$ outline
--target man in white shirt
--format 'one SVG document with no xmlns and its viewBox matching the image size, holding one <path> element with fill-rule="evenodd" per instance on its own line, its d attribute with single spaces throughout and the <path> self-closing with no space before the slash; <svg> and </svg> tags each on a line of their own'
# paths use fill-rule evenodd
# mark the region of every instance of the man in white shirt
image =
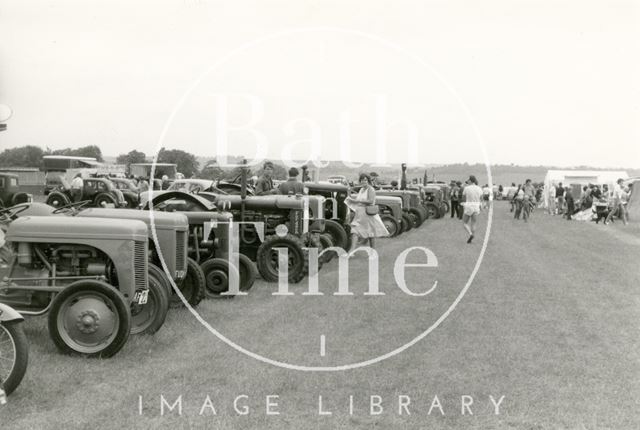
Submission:
<svg viewBox="0 0 640 430">
<path fill-rule="evenodd" d="M 83 181 L 81 173 L 77 173 L 71 183 L 71 194 L 73 202 L 78 202 L 81 200 L 83 187 Z"/>
<path fill-rule="evenodd" d="M 462 204 L 464 208 L 463 215 L 463 225 L 469 236 L 467 243 L 470 244 L 473 240 L 478 216 L 480 212 L 480 208 L 482 200 L 483 192 L 479 186 L 475 176 L 471 175 L 463 191 L 463 202 Z"/>
<path fill-rule="evenodd" d="M 620 218 L 622 219 L 624 225 L 628 224 L 627 223 L 627 218 L 626 209 L 624 205 L 624 200 L 625 192 L 622 186 L 624 180 L 620 178 L 614 186 L 613 191 L 613 206 L 607 217 L 605 221 L 605 225 L 609 223 L 615 214 L 618 213 Z"/>
</svg>

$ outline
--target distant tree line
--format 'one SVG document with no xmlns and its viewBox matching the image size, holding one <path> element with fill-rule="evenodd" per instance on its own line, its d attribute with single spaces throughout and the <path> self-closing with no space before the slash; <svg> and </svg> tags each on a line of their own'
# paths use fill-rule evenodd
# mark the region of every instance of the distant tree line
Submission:
<svg viewBox="0 0 640 430">
<path fill-rule="evenodd" d="M 54 150 L 49 148 L 43 149 L 40 147 L 32 145 L 7 149 L 0 153 L 0 167 L 30 167 L 37 168 L 41 167 L 43 155 L 60 155 L 86 157 L 91 157 L 101 162 L 104 161 L 100 148 L 95 145 L 91 145 L 73 149 L 69 148 Z"/>
</svg>

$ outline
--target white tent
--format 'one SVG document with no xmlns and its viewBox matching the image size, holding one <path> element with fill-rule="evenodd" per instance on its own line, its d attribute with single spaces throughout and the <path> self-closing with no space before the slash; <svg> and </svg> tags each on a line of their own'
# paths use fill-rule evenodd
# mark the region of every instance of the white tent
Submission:
<svg viewBox="0 0 640 430">
<path fill-rule="evenodd" d="M 608 185 L 609 189 L 613 189 L 613 186 L 619 178 L 625 179 L 629 177 L 626 171 L 596 170 L 548 170 L 544 182 L 544 207 L 548 206 L 549 187 L 556 186 L 561 183 L 566 187 L 574 184 L 585 185 L 591 184 Z"/>
</svg>

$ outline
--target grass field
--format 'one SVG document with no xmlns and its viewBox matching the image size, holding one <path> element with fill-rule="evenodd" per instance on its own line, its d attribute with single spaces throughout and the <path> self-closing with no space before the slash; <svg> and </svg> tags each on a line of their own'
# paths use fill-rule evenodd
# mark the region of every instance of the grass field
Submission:
<svg viewBox="0 0 640 430">
<path fill-rule="evenodd" d="M 640 350 L 638 346 L 640 227 L 571 222 L 536 212 L 528 224 L 511 219 L 506 202 L 496 202 L 488 249 L 473 284 L 450 316 L 427 337 L 399 355 L 364 368 L 339 372 L 312 373 L 283 369 L 254 360 L 232 349 L 203 328 L 187 310 L 171 310 L 165 326 L 153 337 L 134 337 L 116 357 L 108 360 L 93 360 L 59 355 L 49 339 L 44 318 L 27 321 L 26 328 L 32 349 L 27 376 L 6 407 L 0 407 L 0 428 L 294 428 L 395 428 L 640 429 Z M 330 295 L 337 287 L 337 261 L 330 262 L 320 273 L 320 286 L 326 296 L 271 296 L 278 286 L 257 281 L 248 297 L 203 302 L 197 310 L 215 328 L 248 349 L 271 358 L 311 366 L 330 366 L 366 360 L 405 344 L 432 324 L 458 295 L 478 257 L 482 240 L 466 245 L 461 223 L 447 218 L 429 223 L 399 238 L 378 241 L 381 259 L 380 284 L 384 297 L 366 296 L 366 258 L 352 261 L 350 289 L 356 294 L 344 298 Z M 429 247 L 438 258 L 438 269 L 407 269 L 407 284 L 418 292 L 439 281 L 434 293 L 424 298 L 409 297 L 393 285 L 392 262 L 403 249 L 417 245 Z M 182 394 L 183 415 L 175 411 L 160 415 L 160 395 L 171 403 Z M 265 414 L 267 395 L 278 395 L 278 417 Z M 235 396 L 248 395 L 240 403 L 250 406 L 250 414 L 239 416 L 232 407 Z M 370 415 L 369 402 L 372 395 L 380 396 L 384 410 L 381 415 Z M 399 395 L 410 396 L 409 414 L 398 415 Z M 461 396 L 473 396 L 472 415 L 461 413 Z M 208 394 L 218 415 L 198 414 Z M 318 396 L 323 396 L 323 408 L 332 412 L 331 416 L 318 415 Z M 498 416 L 488 396 L 503 397 Z M 320 356 L 319 336 L 326 335 L 326 356 Z M 436 395 L 444 415 L 437 408 L 427 414 Z M 483 214 L 479 234 L 486 232 L 487 214 Z M 349 396 L 353 396 L 354 413 L 349 415 Z M 138 413 L 138 396 L 142 396 L 143 414 Z M 290 289 L 298 293 L 307 289 L 305 284 Z"/>
</svg>

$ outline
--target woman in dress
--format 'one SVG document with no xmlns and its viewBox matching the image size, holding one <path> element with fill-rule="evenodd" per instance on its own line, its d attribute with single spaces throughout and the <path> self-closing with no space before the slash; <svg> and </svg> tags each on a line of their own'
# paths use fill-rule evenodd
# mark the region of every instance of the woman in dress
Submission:
<svg viewBox="0 0 640 430">
<path fill-rule="evenodd" d="M 358 194 L 354 197 L 350 196 L 346 198 L 345 202 L 350 209 L 354 212 L 354 216 L 351 225 L 352 240 L 350 252 L 356 248 L 359 238 L 368 239 L 370 248 L 375 248 L 375 237 L 381 237 L 388 236 L 389 234 L 379 215 L 377 214 L 375 202 L 376 195 L 375 190 L 372 185 L 372 181 L 369 175 L 362 173 L 359 177 L 359 181 L 361 188 Z"/>
</svg>

